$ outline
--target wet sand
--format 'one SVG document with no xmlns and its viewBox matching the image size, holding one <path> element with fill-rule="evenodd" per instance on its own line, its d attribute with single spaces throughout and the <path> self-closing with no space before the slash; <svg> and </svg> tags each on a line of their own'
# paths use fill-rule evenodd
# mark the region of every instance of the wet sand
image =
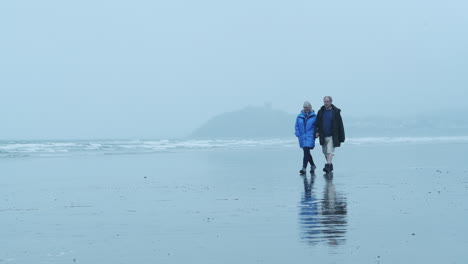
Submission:
<svg viewBox="0 0 468 264">
<path fill-rule="evenodd" d="M 325 263 L 467 263 L 468 255 L 464 252 L 468 246 L 468 167 L 463 156 L 468 144 L 445 143 L 423 144 L 398 144 L 345 145 L 337 150 L 333 179 L 326 178 L 320 170 L 324 160 L 318 148 L 312 151 L 318 168 L 313 178 L 308 171 L 306 178 L 300 176 L 301 149 L 288 147 L 176 152 L 133 155 L 113 155 L 2 159 L 0 163 L 2 173 L 0 209 L 0 223 L 3 228 L 0 234 L 0 263 L 297 263 L 303 261 Z"/>
</svg>

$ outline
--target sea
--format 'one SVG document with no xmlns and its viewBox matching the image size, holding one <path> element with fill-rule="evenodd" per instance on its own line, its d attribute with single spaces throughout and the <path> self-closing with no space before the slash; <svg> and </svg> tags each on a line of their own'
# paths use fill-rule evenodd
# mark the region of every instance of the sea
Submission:
<svg viewBox="0 0 468 264">
<path fill-rule="evenodd" d="M 0 158 L 38 157 L 59 156 L 92 155 L 144 154 L 166 152 L 203 151 L 209 151 L 243 149 L 268 148 L 289 148 L 298 146 L 296 139 L 280 139 L 211 139 L 197 140 L 189 139 L 171 140 L 167 139 L 147 140 L 135 140 L 131 139 L 115 140 L 8 140 L 0 141 Z M 353 145 L 377 145 L 400 144 L 415 144 L 448 143 L 464 143 L 468 142 L 468 136 L 441 136 L 437 137 L 359 137 L 347 139 L 346 144 Z"/>
</svg>

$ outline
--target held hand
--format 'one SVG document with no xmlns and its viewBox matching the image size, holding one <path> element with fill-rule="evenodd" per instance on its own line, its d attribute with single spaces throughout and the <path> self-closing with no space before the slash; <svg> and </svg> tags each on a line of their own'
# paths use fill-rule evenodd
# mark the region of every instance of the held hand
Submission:
<svg viewBox="0 0 468 264">
<path fill-rule="evenodd" d="M 315 134 L 315 138 L 318 138 L 319 137 L 319 133 L 318 132 Z"/>
</svg>

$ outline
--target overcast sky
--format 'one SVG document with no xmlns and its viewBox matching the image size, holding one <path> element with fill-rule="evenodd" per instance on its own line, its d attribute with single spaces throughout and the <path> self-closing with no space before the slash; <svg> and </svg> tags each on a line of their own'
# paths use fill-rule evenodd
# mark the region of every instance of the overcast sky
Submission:
<svg viewBox="0 0 468 264">
<path fill-rule="evenodd" d="M 316 110 L 321 106 L 323 95 L 332 95 L 337 106 L 343 109 L 343 116 L 359 116 L 371 114 L 405 115 L 409 112 L 440 111 L 456 105 L 466 105 L 468 74 L 468 3 L 464 0 L 433 1 L 429 0 L 284 1 L 264 0 L 256 1 L 184 0 L 166 1 L 134 0 L 130 1 L 108 0 L 95 1 L 28 0 L 24 1 L 3 1 L 0 6 L 0 85 L 2 100 L 0 106 L 0 139 L 143 138 L 183 137 L 215 115 L 253 105 L 262 105 L 268 101 L 275 107 L 294 114 L 301 109 L 303 100 L 310 100 Z"/>
</svg>

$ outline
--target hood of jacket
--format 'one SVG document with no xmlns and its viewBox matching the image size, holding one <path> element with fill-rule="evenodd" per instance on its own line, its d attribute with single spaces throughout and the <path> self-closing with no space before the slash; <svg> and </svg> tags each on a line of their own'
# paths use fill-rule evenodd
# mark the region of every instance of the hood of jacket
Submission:
<svg viewBox="0 0 468 264">
<path fill-rule="evenodd" d="M 304 111 L 302 110 L 298 115 L 298 117 L 304 118 L 306 117 Z M 315 116 L 315 112 L 313 110 L 309 113 L 309 117 L 311 117 Z"/>
</svg>

